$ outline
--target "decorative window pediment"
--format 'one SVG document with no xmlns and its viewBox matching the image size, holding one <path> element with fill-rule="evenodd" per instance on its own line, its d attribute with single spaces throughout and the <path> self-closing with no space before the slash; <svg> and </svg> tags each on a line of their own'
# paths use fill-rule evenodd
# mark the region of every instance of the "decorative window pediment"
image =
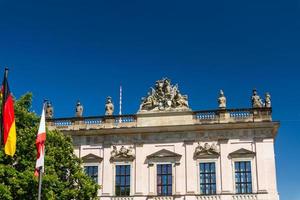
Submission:
<svg viewBox="0 0 300 200">
<path fill-rule="evenodd" d="M 220 154 L 218 149 L 216 145 L 214 144 L 210 145 L 207 143 L 206 143 L 203 145 L 202 146 L 199 142 L 198 145 L 195 150 L 194 155 L 194 159 L 209 158 L 215 158 L 219 157 Z"/>
<path fill-rule="evenodd" d="M 165 149 L 161 149 L 163 150 L 160 150 L 154 153 L 147 156 L 147 159 L 160 158 L 177 158 L 179 159 L 183 156 L 181 155 L 176 153 Z"/>
<path fill-rule="evenodd" d="M 117 161 L 133 161 L 135 159 L 135 155 L 133 151 L 133 147 L 128 147 L 128 148 L 123 146 L 118 150 L 116 146 L 113 146 L 113 150 L 111 152 L 111 157 L 110 159 L 112 162 Z"/>
<path fill-rule="evenodd" d="M 82 157 L 82 159 L 84 162 L 84 163 L 99 162 L 100 162 L 104 159 L 101 157 L 96 155 L 89 153 L 91 154 L 88 154 Z"/>
<path fill-rule="evenodd" d="M 249 157 L 253 157 L 257 154 L 255 152 L 242 148 L 240 149 L 235 151 L 229 154 L 229 157 L 232 158 L 240 158 Z"/>
</svg>

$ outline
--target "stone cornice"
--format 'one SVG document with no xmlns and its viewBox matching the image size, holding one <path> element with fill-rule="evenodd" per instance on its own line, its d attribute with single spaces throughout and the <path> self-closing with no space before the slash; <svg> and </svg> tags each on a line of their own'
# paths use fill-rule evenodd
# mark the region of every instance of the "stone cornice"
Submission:
<svg viewBox="0 0 300 200">
<path fill-rule="evenodd" d="M 277 131 L 279 127 L 280 123 L 275 121 L 273 122 L 245 122 L 235 123 L 213 124 L 204 124 L 182 125 L 164 126 L 142 127 L 122 128 L 100 129 L 67 130 L 63 130 L 62 132 L 69 135 L 76 136 L 87 136 L 100 135 L 131 134 L 135 134 L 158 133 L 166 133 L 171 132 L 169 133 L 196 132 L 203 133 L 206 131 L 220 131 L 244 129 L 270 129 L 272 133 L 272 137 L 275 138 L 277 134 Z M 222 137 L 218 138 L 222 140 Z"/>
</svg>

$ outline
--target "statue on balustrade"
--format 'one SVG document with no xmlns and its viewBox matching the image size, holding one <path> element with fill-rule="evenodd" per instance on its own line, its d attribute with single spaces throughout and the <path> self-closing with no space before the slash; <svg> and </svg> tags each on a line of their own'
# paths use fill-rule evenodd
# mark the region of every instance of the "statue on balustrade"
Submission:
<svg viewBox="0 0 300 200">
<path fill-rule="evenodd" d="M 220 90 L 218 101 L 219 107 L 219 109 L 226 109 L 226 98 L 224 94 L 223 90 Z"/>
<path fill-rule="evenodd" d="M 105 111 L 105 115 L 113 115 L 114 110 L 114 106 L 112 102 L 112 99 L 109 95 L 106 100 Z"/>
<path fill-rule="evenodd" d="M 75 116 L 78 117 L 82 117 L 83 115 L 83 107 L 80 102 L 79 100 L 76 105 L 75 113 L 76 111 Z"/>
<path fill-rule="evenodd" d="M 46 109 L 45 113 L 46 111 L 45 115 L 46 113 L 46 118 L 50 119 L 53 118 L 54 110 L 52 106 L 50 101 L 47 101 L 46 106 L 46 107 L 45 111 Z"/>
<path fill-rule="evenodd" d="M 189 110 L 188 99 L 187 95 L 182 95 L 179 90 L 177 85 L 173 86 L 171 83 L 170 79 L 166 78 L 163 78 L 163 79 L 156 81 L 155 86 L 154 88 L 151 87 L 146 97 L 142 98 L 142 101 L 140 107 L 139 112 L 154 111 L 159 111 L 180 110 Z"/>
<path fill-rule="evenodd" d="M 265 95 L 265 102 L 264 106 L 267 108 L 271 108 L 271 95 L 267 92 Z"/>
<path fill-rule="evenodd" d="M 261 108 L 263 105 L 263 103 L 260 97 L 257 93 L 257 91 L 255 88 L 253 91 L 253 94 L 251 98 L 252 103 L 252 107 L 255 108 Z"/>
</svg>

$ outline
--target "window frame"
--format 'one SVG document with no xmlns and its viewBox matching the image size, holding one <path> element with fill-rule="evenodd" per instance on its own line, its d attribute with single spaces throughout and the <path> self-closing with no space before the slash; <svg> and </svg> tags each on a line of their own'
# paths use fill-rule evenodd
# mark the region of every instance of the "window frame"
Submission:
<svg viewBox="0 0 300 200">
<path fill-rule="evenodd" d="M 233 190 L 235 194 L 243 194 L 247 195 L 248 194 L 252 194 L 256 193 L 257 190 L 256 185 L 257 184 L 256 179 L 256 167 L 254 158 L 232 158 L 232 174 Z M 248 161 L 250 162 L 251 172 L 251 184 L 252 192 L 250 193 L 238 193 L 236 189 L 235 171 L 235 162 L 246 162 Z"/>
<path fill-rule="evenodd" d="M 221 180 L 220 163 L 220 157 L 218 158 L 214 158 L 202 159 L 198 159 L 196 160 L 197 180 L 197 190 L 196 190 L 199 196 L 200 195 L 207 196 L 212 195 L 216 195 L 221 193 Z M 216 185 L 216 193 L 214 194 L 205 194 L 201 193 L 200 186 L 200 164 L 202 163 L 215 163 L 215 167 Z"/>
<path fill-rule="evenodd" d="M 131 184 L 131 176 L 132 174 L 131 169 L 131 165 L 129 164 L 118 164 L 116 165 L 115 166 L 115 179 L 114 184 L 115 192 L 115 196 L 120 197 L 125 197 L 130 196 Z M 125 191 L 125 194 L 122 194 L 121 189 L 119 194 L 117 194 L 117 185 L 118 179 L 120 179 L 120 183 L 119 187 L 121 188 L 124 187 Z M 119 175 L 117 172 L 119 167 L 124 167 L 124 173 L 123 175 L 120 171 Z M 121 184 L 122 176 L 124 179 L 124 185 Z M 129 189 L 129 193 L 127 194 L 126 195 L 126 190 Z M 127 181 L 125 181 L 129 179 L 129 184 L 127 184 Z M 129 169 L 129 173 L 127 173 L 127 169 Z M 120 170 L 122 170 L 121 168 Z"/>
<path fill-rule="evenodd" d="M 84 163 L 83 168 L 84 173 L 88 176 L 92 178 L 94 180 L 94 178 L 87 173 L 86 172 L 85 168 L 88 167 L 97 167 L 98 171 L 97 169 L 97 175 L 96 179 L 98 180 L 95 181 L 99 186 L 100 178 L 100 166 L 99 164 L 91 163 Z"/>
<path fill-rule="evenodd" d="M 135 176 L 134 173 L 135 173 L 134 168 L 134 162 L 130 161 L 120 161 L 118 162 L 113 162 L 112 165 L 112 193 L 114 197 L 128 197 L 133 195 L 134 193 L 134 182 L 133 184 L 134 176 Z M 116 195 L 116 166 L 120 166 L 118 165 L 129 165 L 130 167 L 130 178 L 129 183 L 130 181 L 129 190 L 129 196 L 123 196 L 125 195 L 120 196 Z"/>
<path fill-rule="evenodd" d="M 216 195 L 217 193 L 217 165 L 215 161 L 207 161 L 205 162 L 199 162 L 198 166 L 198 170 L 199 184 L 198 183 L 199 190 L 199 194 L 201 195 Z M 206 165 L 207 164 L 214 164 L 214 170 L 215 182 L 213 183 L 206 183 L 202 184 L 201 181 L 201 166 L 202 164 Z M 210 188 L 212 185 L 215 185 L 215 190 L 213 193 L 211 188 L 210 190 L 211 191 L 207 194 L 208 193 L 202 193 L 201 190 L 201 185 L 205 185 L 205 187 L 209 186 L 210 184 Z M 212 172 L 206 173 L 205 171 L 204 175 L 208 174 L 210 175 L 210 179 L 211 179 L 213 174 Z"/>
<path fill-rule="evenodd" d="M 156 182 L 155 180 L 155 185 L 156 195 L 159 196 L 172 196 L 174 192 L 174 163 L 168 162 L 158 162 L 160 163 L 156 163 L 155 168 L 155 176 L 156 174 L 155 178 Z M 162 185 L 162 184 L 159 186 L 163 187 L 163 186 L 167 187 L 167 191 L 168 191 L 168 187 L 172 186 L 171 187 L 171 194 L 168 193 L 167 195 L 161 194 L 163 193 L 159 194 L 158 193 L 158 186 L 159 188 L 158 181 L 158 166 L 161 165 L 170 165 L 171 169 L 171 173 L 170 175 L 167 171 L 167 174 L 162 174 L 161 172 L 161 175 L 167 175 L 167 183 L 168 181 L 168 176 L 171 176 L 171 186 L 170 184 Z M 163 190 L 162 188 L 161 191 Z"/>
<path fill-rule="evenodd" d="M 238 194 L 252 194 L 253 192 L 253 185 L 252 176 L 253 178 L 252 170 L 251 161 L 234 161 L 234 177 L 235 183 L 234 185 L 235 189 L 235 193 Z M 236 173 L 240 174 L 240 181 L 241 179 L 241 174 L 244 173 L 245 173 L 245 178 L 247 179 L 243 182 L 236 182 Z M 245 171 L 243 171 L 241 170 L 241 166 L 239 166 L 239 170 L 237 173 L 236 169 L 236 163 L 244 163 L 245 165 Z M 250 171 L 247 171 L 246 163 L 250 163 Z M 247 181 L 248 175 L 246 174 L 250 173 L 251 178 L 251 182 Z M 246 192 L 242 192 L 242 190 L 243 186 L 241 185 L 245 185 L 245 188 Z M 240 185 L 239 188 L 240 192 L 237 191 L 237 187 L 238 183 Z M 252 185 L 250 186 L 251 191 L 249 192 L 248 193 L 249 186 L 247 185 Z"/>
</svg>

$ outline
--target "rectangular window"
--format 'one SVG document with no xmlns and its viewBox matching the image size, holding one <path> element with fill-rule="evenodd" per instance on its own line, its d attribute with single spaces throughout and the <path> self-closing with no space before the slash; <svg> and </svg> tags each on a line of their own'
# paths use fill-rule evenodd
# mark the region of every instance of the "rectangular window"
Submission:
<svg viewBox="0 0 300 200">
<path fill-rule="evenodd" d="M 216 176 L 215 163 L 213 162 L 209 163 L 200 163 L 200 193 L 206 195 L 216 194 Z"/>
<path fill-rule="evenodd" d="M 89 176 L 97 183 L 98 183 L 98 166 L 85 166 L 84 169 L 85 173 Z"/>
<path fill-rule="evenodd" d="M 163 196 L 167 196 L 172 195 L 172 165 L 170 164 L 158 164 L 157 167 L 157 194 Z"/>
<path fill-rule="evenodd" d="M 251 166 L 251 162 L 249 161 L 243 161 L 239 162 L 235 162 L 235 175 L 236 193 L 244 194 L 247 193 L 252 193 L 252 183 Z"/>
<path fill-rule="evenodd" d="M 116 169 L 115 194 L 117 196 L 130 196 L 130 165 L 116 165 Z"/>
</svg>

